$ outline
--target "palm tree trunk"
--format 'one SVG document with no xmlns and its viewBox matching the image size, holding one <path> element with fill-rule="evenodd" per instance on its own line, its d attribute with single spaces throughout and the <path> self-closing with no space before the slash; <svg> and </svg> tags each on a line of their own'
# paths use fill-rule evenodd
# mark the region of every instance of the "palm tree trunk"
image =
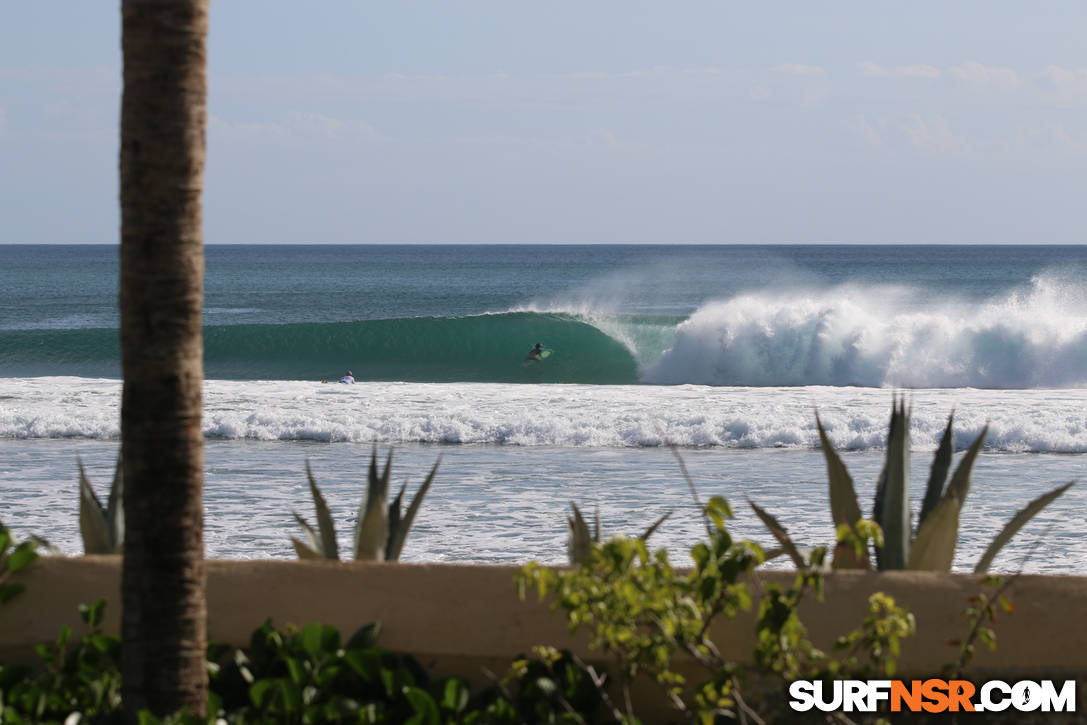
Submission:
<svg viewBox="0 0 1087 725">
<path fill-rule="evenodd" d="M 207 0 L 122 0 L 124 62 L 120 152 L 121 244 L 120 302 L 122 363 L 124 379 L 121 422 L 126 537 L 122 581 L 122 666 L 124 710 L 130 722 L 142 708 L 161 716 L 185 707 L 197 715 L 206 712 L 206 621 L 202 494 L 203 477 L 201 316 L 204 269 L 201 196 L 205 153 Z"/>
</svg>

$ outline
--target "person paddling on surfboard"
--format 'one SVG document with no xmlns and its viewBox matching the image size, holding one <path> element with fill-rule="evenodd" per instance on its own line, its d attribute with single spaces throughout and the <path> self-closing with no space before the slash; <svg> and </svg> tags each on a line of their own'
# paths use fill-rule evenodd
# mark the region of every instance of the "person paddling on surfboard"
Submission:
<svg viewBox="0 0 1087 725">
<path fill-rule="evenodd" d="M 539 361 L 543 352 L 542 343 L 537 342 L 534 348 L 531 350 L 526 358 L 526 361 Z"/>
<path fill-rule="evenodd" d="M 344 376 L 340 379 L 339 383 L 350 384 L 354 384 L 356 381 L 349 369 Z"/>
</svg>

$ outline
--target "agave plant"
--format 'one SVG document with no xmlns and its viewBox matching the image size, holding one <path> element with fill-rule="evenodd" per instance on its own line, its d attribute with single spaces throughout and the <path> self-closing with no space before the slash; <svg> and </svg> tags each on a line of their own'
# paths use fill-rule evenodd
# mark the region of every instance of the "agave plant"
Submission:
<svg viewBox="0 0 1087 725">
<path fill-rule="evenodd" d="M 78 459 L 80 499 L 79 523 L 85 554 L 119 554 L 123 553 L 124 535 L 123 485 L 123 473 L 119 457 L 108 497 L 106 508 L 102 506 L 90 483 L 80 458 Z"/>
<path fill-rule="evenodd" d="M 406 511 L 400 509 L 407 485 L 406 481 L 393 501 L 386 505 L 391 469 L 392 453 L 390 449 L 382 474 L 378 475 L 377 452 L 375 445 L 369 466 L 367 493 L 361 503 L 354 531 L 353 560 L 398 561 L 409 531 L 423 499 L 435 476 L 440 460 L 434 466 L 416 493 Z M 302 527 L 306 542 L 290 537 L 295 550 L 300 559 L 339 559 L 339 555 L 335 528 L 328 506 L 318 487 L 307 460 L 306 472 L 315 507 L 318 527 L 316 531 L 298 513 L 292 512 L 296 520 Z"/>
<path fill-rule="evenodd" d="M 912 530 L 909 497 L 909 435 L 910 413 L 903 399 L 895 399 L 892 408 L 885 464 L 877 483 L 872 519 L 882 530 L 882 546 L 875 546 L 876 565 L 879 570 L 904 569 L 950 571 L 958 538 L 959 514 L 972 485 L 972 469 L 987 432 L 987 425 L 969 448 L 948 482 L 953 450 L 952 412 L 935 455 L 916 527 Z M 839 533 L 839 543 L 834 553 L 833 568 L 872 568 L 866 549 L 858 550 L 847 541 L 860 527 L 861 513 L 851 477 L 816 414 L 816 422 L 827 466 L 832 519 Z M 1074 484 L 1070 483 L 1046 493 L 1033 500 L 1005 525 L 978 562 L 974 573 L 985 573 L 998 552 L 1030 519 Z"/>
<path fill-rule="evenodd" d="M 598 509 L 594 518 L 594 527 L 591 532 L 584 517 L 575 503 L 571 502 L 572 516 L 567 516 L 568 530 L 568 558 L 571 565 L 576 566 L 586 561 L 591 553 L 593 544 L 601 544 L 601 527 Z M 666 519 L 670 517 L 672 512 L 668 511 L 647 528 L 639 538 L 643 541 L 647 540 Z"/>
</svg>

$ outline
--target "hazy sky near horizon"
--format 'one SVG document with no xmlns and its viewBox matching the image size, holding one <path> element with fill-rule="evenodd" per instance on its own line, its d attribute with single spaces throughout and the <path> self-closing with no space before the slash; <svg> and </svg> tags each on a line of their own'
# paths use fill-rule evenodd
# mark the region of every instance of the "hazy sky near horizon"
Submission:
<svg viewBox="0 0 1087 725">
<path fill-rule="evenodd" d="M 1029 3 L 992 0 L 838 3 L 785 2 L 471 1 L 452 3 L 247 0 L 213 0 L 209 44 L 208 157 L 204 197 L 206 242 L 388 242 L 1087 243 L 1087 3 L 1076 0 Z M 66 1 L 8 4 L 0 31 L 0 242 L 114 242 L 118 239 L 117 164 L 121 71 L 119 3 Z"/>
</svg>

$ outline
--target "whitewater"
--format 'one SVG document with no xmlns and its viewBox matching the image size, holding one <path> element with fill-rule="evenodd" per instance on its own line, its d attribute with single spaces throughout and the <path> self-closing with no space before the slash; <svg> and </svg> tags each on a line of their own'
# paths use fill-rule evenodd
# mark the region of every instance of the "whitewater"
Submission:
<svg viewBox="0 0 1087 725">
<path fill-rule="evenodd" d="M 910 402 L 913 496 L 920 497 L 937 441 L 953 410 L 957 456 L 989 426 L 965 511 L 954 569 L 967 572 L 995 532 L 1033 497 L 1083 475 L 1087 454 L 1087 247 L 774 247 L 463 245 L 382 246 L 253 246 L 207 247 L 204 418 L 207 452 L 205 505 L 208 555 L 222 557 L 291 557 L 292 511 L 312 511 L 303 471 L 308 460 L 345 532 L 356 513 L 371 446 L 395 451 L 394 475 L 414 486 L 440 456 L 440 471 L 404 553 L 407 561 L 491 562 L 562 561 L 569 502 L 601 513 L 605 532 L 637 533 L 668 509 L 675 513 L 653 542 L 681 550 L 698 540 L 700 521 L 674 453 L 681 455 L 703 495 L 726 495 L 737 509 L 734 532 L 768 544 L 766 533 L 744 505 L 747 497 L 770 510 L 806 545 L 831 541 L 825 465 L 814 425 L 817 411 L 855 479 L 863 510 L 868 512 L 883 459 L 891 398 L 902 391 Z M 0 519 L 21 534 L 44 533 L 67 553 L 78 553 L 76 459 L 81 459 L 101 492 L 111 477 L 119 446 L 120 367 L 116 304 L 116 247 L 0 246 Z M 1087 488 L 1075 487 L 1028 525 L 995 562 L 1000 571 L 1087 573 Z M 554 351 L 544 364 L 524 361 L 536 341 Z M 349 368 L 360 382 L 352 386 L 333 383 Z"/>
<path fill-rule="evenodd" d="M 871 387 L 1032 389 L 1087 386 L 1087 305 L 1084 285 L 1052 274 L 1033 277 L 1023 286 L 985 300 L 961 300 L 950 294 L 930 302 L 923 290 L 891 285 L 853 284 L 815 290 L 760 291 L 704 302 L 688 315 L 639 314 L 564 300 L 533 303 L 501 312 L 449 317 L 428 316 L 318 323 L 208 325 L 205 329 L 205 370 L 209 379 L 310 379 L 319 371 L 338 379 L 329 360 L 346 360 L 360 380 L 628 384 L 784 387 L 813 385 Z M 117 374 L 120 346 L 113 328 L 25 329 L 0 329 L 0 371 L 13 376 L 30 372 Z M 525 366 L 526 331 L 543 340 L 556 354 L 545 364 Z"/>
<path fill-rule="evenodd" d="M 816 410 L 837 447 L 848 451 L 878 450 L 884 447 L 891 390 L 826 386 L 772 387 L 530 385 L 367 382 L 351 385 L 280 381 L 210 381 L 205 384 L 203 428 L 207 438 L 227 440 L 312 441 L 331 443 L 406 443 L 617 448 L 658 446 L 817 449 Z M 1044 390 L 923 389 L 908 394 L 913 408 L 912 445 L 919 451 L 934 450 L 951 411 L 955 410 L 956 447 L 965 449 L 988 423 L 985 451 L 1011 453 L 1087 453 L 1087 388 Z M 113 379 L 56 378 L 0 379 L 0 439 L 76 438 L 118 440 L 120 383 Z"/>
</svg>

